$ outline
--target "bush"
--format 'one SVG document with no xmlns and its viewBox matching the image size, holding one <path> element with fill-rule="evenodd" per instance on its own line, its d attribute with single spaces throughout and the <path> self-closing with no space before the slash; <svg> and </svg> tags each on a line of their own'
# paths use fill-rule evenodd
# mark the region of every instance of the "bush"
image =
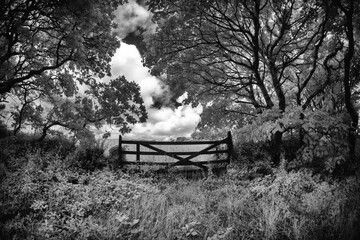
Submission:
<svg viewBox="0 0 360 240">
<path fill-rule="evenodd" d="M 264 143 L 244 142 L 242 143 L 238 143 L 235 147 L 235 163 L 244 164 L 252 164 L 259 161 L 265 161 L 270 158 L 267 145 Z"/>
<path fill-rule="evenodd" d="M 0 143 L 1 147 L 0 151 L 5 159 L 3 161 L 7 164 L 11 159 L 9 158 L 15 159 L 24 157 L 32 148 L 31 144 L 33 140 L 34 139 L 29 136 L 24 134 L 20 134 L 17 136 L 11 136 L 4 138 L 0 139 Z"/>
<path fill-rule="evenodd" d="M 123 166 L 123 161 L 126 161 L 126 158 L 125 154 L 122 155 L 120 159 L 119 158 L 118 146 L 113 146 L 113 147 L 109 149 L 109 156 L 107 157 L 107 161 L 109 165 L 112 170 L 118 170 L 122 168 Z M 122 146 L 122 150 L 124 151 L 127 150 L 126 146 Z"/>
<path fill-rule="evenodd" d="M 100 147 L 94 147 L 92 148 L 87 148 L 83 149 L 81 148 L 76 151 L 74 156 L 72 160 L 71 167 L 74 167 L 82 169 L 88 171 L 93 171 L 97 169 L 101 169 L 106 166 L 106 163 L 104 155 L 103 157 L 104 151 L 104 149 Z"/>
<path fill-rule="evenodd" d="M 3 163 L 6 167 L 10 168 L 17 167 L 23 163 L 18 159 L 25 159 L 26 156 L 31 153 L 37 152 L 54 154 L 58 155 L 62 159 L 73 152 L 74 152 L 75 147 L 72 141 L 64 137 L 50 137 L 41 142 L 36 142 L 34 136 L 22 133 L 19 133 L 21 134 L 0 139 L 0 143 L 1 147 L 0 152 L 0 163 Z"/>
<path fill-rule="evenodd" d="M 48 153 L 55 153 L 59 155 L 59 157 L 64 158 L 69 155 L 74 153 L 76 149 L 74 141 L 73 141 L 68 138 L 64 136 L 49 136 L 42 141 L 40 142 L 36 142 L 32 144 L 34 149 L 41 149 L 41 151 Z"/>
</svg>

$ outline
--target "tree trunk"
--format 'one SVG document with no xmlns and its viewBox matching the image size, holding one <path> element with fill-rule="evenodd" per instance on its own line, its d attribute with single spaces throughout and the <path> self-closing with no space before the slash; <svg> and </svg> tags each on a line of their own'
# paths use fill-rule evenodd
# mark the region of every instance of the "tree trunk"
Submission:
<svg viewBox="0 0 360 240">
<path fill-rule="evenodd" d="M 276 94 L 278 99 L 279 104 L 278 106 L 280 111 L 284 113 L 286 106 L 286 99 L 283 91 L 281 87 L 280 81 L 278 77 L 274 61 L 270 61 L 269 65 L 271 77 L 272 77 L 273 85 Z M 272 146 L 271 152 L 271 156 L 272 164 L 275 166 L 279 166 L 280 163 L 281 149 L 282 140 L 283 132 L 278 131 L 273 135 L 272 139 L 271 148 Z"/>
<path fill-rule="evenodd" d="M 301 127 L 300 126 L 299 133 L 299 139 L 300 147 L 303 146 L 304 142 L 305 132 L 303 128 Z M 300 118 L 302 121 L 305 117 L 304 113 L 300 113 Z"/>
<path fill-rule="evenodd" d="M 354 162 L 356 160 L 355 151 L 356 142 L 357 138 L 356 133 L 358 126 L 359 117 L 357 112 L 351 99 L 351 87 L 350 83 L 351 75 L 350 77 L 351 71 L 351 62 L 353 58 L 354 54 L 354 40 L 353 23 L 354 1 L 352 0 L 349 3 L 349 8 L 347 9 L 342 5 L 340 1 L 337 2 L 340 9 L 344 12 L 345 16 L 345 30 L 348 41 L 348 49 L 345 55 L 344 64 L 344 81 L 343 79 L 345 95 L 344 98 L 347 111 L 351 118 L 352 122 L 350 127 L 348 140 L 349 142 L 350 157 Z"/>
</svg>

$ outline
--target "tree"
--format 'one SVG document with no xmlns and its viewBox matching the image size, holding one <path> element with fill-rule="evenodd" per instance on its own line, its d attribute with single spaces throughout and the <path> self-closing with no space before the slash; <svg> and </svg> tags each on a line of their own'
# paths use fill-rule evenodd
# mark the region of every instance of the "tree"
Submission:
<svg viewBox="0 0 360 240">
<path fill-rule="evenodd" d="M 94 124 L 99 128 L 104 122 L 120 125 L 122 133 L 130 130 L 128 124 L 146 120 L 147 115 L 140 95 L 139 88 L 135 83 L 126 81 L 124 77 L 111 80 L 99 80 L 106 76 L 111 76 L 109 61 L 121 43 L 113 32 L 116 25 L 113 21 L 114 17 L 113 12 L 124 1 L 120 0 L 95 1 L 91 0 L 76 1 L 68 0 L 28 0 L 24 1 L 16 0 L 1 0 L 0 9 L 0 102 L 6 102 L 10 97 L 18 103 L 18 107 L 12 113 L 14 120 L 14 133 L 18 131 L 26 120 L 36 129 L 42 129 L 40 140 L 44 138 L 48 129 L 54 126 L 61 126 L 74 131 L 81 130 L 89 124 Z"/>
<path fill-rule="evenodd" d="M 354 105 L 352 97 L 352 89 L 353 87 L 351 83 L 354 82 L 353 78 L 359 78 L 355 75 L 353 75 L 352 68 L 354 58 L 355 54 L 355 48 L 354 25 L 354 21 L 355 1 L 351 0 L 345 3 L 340 0 L 335 1 L 336 6 L 340 9 L 343 15 L 344 21 L 343 27 L 346 37 L 348 44 L 344 59 L 344 75 L 343 79 L 344 93 L 344 99 L 346 108 L 351 118 L 351 122 L 349 136 L 350 155 L 355 161 L 355 150 L 357 135 L 357 131 L 359 123 L 359 116 L 357 111 Z M 357 3 L 357 10 L 360 10 L 360 5 Z"/>
<path fill-rule="evenodd" d="M 324 89 L 335 82 L 321 76 L 321 72 L 326 72 L 326 64 L 337 60 L 339 56 L 339 46 L 335 44 L 327 50 L 324 42 L 328 43 L 328 36 L 329 10 L 318 5 L 316 1 L 266 1 L 262 0 L 250 1 L 225 1 L 221 0 L 187 1 L 180 0 L 174 1 L 163 1 L 149 3 L 159 28 L 155 35 L 145 39 L 147 49 L 144 56 L 144 64 L 149 67 L 154 75 L 166 74 L 168 85 L 179 95 L 185 90 L 189 92 L 189 101 L 207 103 L 210 96 L 225 96 L 231 108 L 223 108 L 234 110 L 238 104 L 237 110 L 241 111 L 243 105 L 250 105 L 248 114 L 261 113 L 267 109 L 272 109 L 281 113 L 276 115 L 280 118 L 287 107 L 302 106 L 306 108 L 318 97 L 322 94 Z M 282 136 L 284 132 L 279 129 L 271 133 L 273 154 L 272 158 L 275 164 L 279 163 L 280 151 Z"/>
</svg>

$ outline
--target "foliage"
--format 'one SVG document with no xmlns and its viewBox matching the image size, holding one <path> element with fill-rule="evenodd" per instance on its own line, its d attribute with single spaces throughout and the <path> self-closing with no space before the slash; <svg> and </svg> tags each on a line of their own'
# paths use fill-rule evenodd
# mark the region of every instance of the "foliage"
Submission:
<svg viewBox="0 0 360 240">
<path fill-rule="evenodd" d="M 232 163 L 237 166 L 248 171 L 252 168 L 254 172 L 259 173 L 268 173 L 271 168 L 271 158 L 269 152 L 269 148 L 266 144 L 262 143 L 246 142 L 239 142 L 235 141 L 235 148 L 234 155 Z"/>
<path fill-rule="evenodd" d="M 330 28 L 330 20 L 331 11 L 316 1 L 265 1 L 259 0 L 251 2 L 245 1 L 221 1 L 223 0 L 193 2 L 178 0 L 176 1 L 156 1 L 148 4 L 155 15 L 153 19 L 158 25 L 157 33 L 145 39 L 146 49 L 144 56 L 144 61 L 146 65 L 152 68 L 152 73 L 156 75 L 166 73 L 170 88 L 176 93 L 186 90 L 189 94 L 189 101 L 202 101 L 206 104 L 215 98 L 220 100 L 228 110 L 253 114 L 262 110 L 272 108 L 277 104 L 280 110 L 284 110 L 287 105 L 308 105 L 308 101 L 315 100 L 322 90 L 335 82 L 323 76 L 329 74 L 325 67 L 336 67 L 328 63 L 336 57 L 340 59 L 338 45 L 333 43 L 336 37 L 329 34 L 326 28 Z"/>
<path fill-rule="evenodd" d="M 188 101 L 196 104 L 200 101 L 204 106 L 203 121 L 198 127 L 206 133 L 213 128 L 223 128 L 224 122 L 229 129 L 235 125 L 239 127 L 261 114 L 260 118 L 267 114 L 281 115 L 289 109 L 294 109 L 314 111 L 322 110 L 326 98 L 332 98 L 332 111 L 340 113 L 347 111 L 351 117 L 350 151 L 353 155 L 356 138 L 354 132 L 358 125 L 358 114 L 356 110 L 356 92 L 359 82 L 357 71 L 358 59 L 358 34 L 359 4 L 355 1 L 302 1 L 298 0 L 286 1 L 241 1 L 206 0 L 197 2 L 180 0 L 172 1 L 149 1 L 149 8 L 154 13 L 153 21 L 159 25 L 154 35 L 144 37 L 144 43 L 141 44 L 144 62 L 151 70 L 152 74 L 162 76 L 176 96 L 180 96 L 186 90 L 188 94 Z M 274 164 L 279 162 L 280 150 L 284 129 L 274 120 L 273 125 L 269 123 L 262 129 L 267 137 L 271 138 L 273 151 L 272 156 Z"/>
<path fill-rule="evenodd" d="M 307 162 L 315 161 L 318 159 L 326 159 L 325 164 L 325 170 L 331 172 L 335 169 L 337 165 L 341 165 L 347 160 L 348 148 L 347 135 L 348 137 L 349 126 L 343 123 L 343 116 L 340 115 L 330 116 L 325 112 L 317 111 L 307 116 L 302 128 L 305 133 L 304 140 L 303 138 L 304 144 L 301 150 L 300 160 Z"/>
<path fill-rule="evenodd" d="M 202 127 L 198 127 L 192 134 L 191 137 L 192 139 L 201 140 L 218 140 L 222 138 L 226 138 L 227 136 L 228 128 L 219 128 L 212 126 L 200 126 Z"/>
<path fill-rule="evenodd" d="M 82 1 L 29 1 L 25 3 L 14 0 L 5 0 L 0 7 L 1 16 L 0 33 L 0 102 L 6 102 L 6 112 L 10 113 L 15 135 L 21 129 L 30 127 L 41 132 L 39 140 L 43 140 L 51 128 L 60 127 L 75 132 L 84 130 L 88 124 L 94 124 L 97 128 L 106 122 L 118 125 L 123 133 L 129 131 L 129 125 L 146 119 L 146 111 L 141 98 L 139 87 L 136 83 L 127 81 L 122 75 L 115 79 L 99 80 L 106 76 L 110 77 L 110 61 L 116 50 L 120 45 L 120 40 L 112 33 L 116 25 L 113 21 L 114 17 L 113 13 L 123 1 L 119 0 L 111 0 L 99 2 L 90 0 Z"/>
<path fill-rule="evenodd" d="M 231 99 L 227 99 L 226 97 L 212 96 L 208 99 L 210 102 L 203 106 L 203 111 L 201 115 L 201 120 L 197 126 L 196 130 L 192 137 L 196 139 L 218 139 L 224 137 L 226 137 L 227 131 L 231 130 L 235 128 L 239 128 L 247 123 L 248 119 L 255 116 L 251 114 L 252 110 L 250 106 L 239 106 Z"/>
<path fill-rule="evenodd" d="M 89 1 L 83 2 L 59 1 L 41 1 L 24 3 L 12 0 L 6 0 L 1 6 L 1 31 L 2 35 L 1 47 L 2 51 L 1 56 L 1 76 L 0 95 L 8 92 L 16 86 L 38 84 L 43 80 L 48 80 L 48 87 L 57 87 L 56 83 L 61 84 L 63 88 L 58 87 L 53 90 L 71 94 L 75 90 L 72 78 L 82 71 L 88 72 L 92 68 L 97 75 L 102 76 L 109 74 L 110 70 L 108 63 L 112 54 L 119 45 L 118 41 L 115 36 L 111 35 L 111 30 L 114 26 L 111 22 L 114 16 L 112 12 L 123 1 L 111 1 L 100 3 Z M 60 68 L 59 75 L 55 76 L 47 75 L 52 71 Z M 71 70 L 60 69 L 64 66 Z"/>
<path fill-rule="evenodd" d="M 292 167 L 299 166 L 303 166 L 309 164 L 323 170 L 331 173 L 337 167 L 345 164 L 348 160 L 348 144 L 347 139 L 349 128 L 346 118 L 346 114 L 338 114 L 323 110 L 317 110 L 313 111 L 307 110 L 302 110 L 302 108 L 288 108 L 285 112 L 281 113 L 280 111 L 272 110 L 265 111 L 254 120 L 251 125 L 247 125 L 241 129 L 234 135 L 238 142 L 261 142 L 265 143 L 271 140 L 275 132 L 282 132 L 289 140 L 294 142 L 293 147 L 287 146 L 285 140 L 282 149 L 286 156 L 289 156 L 289 150 L 296 150 L 296 161 L 292 162 Z M 296 148 L 296 141 L 299 146 Z"/>
<path fill-rule="evenodd" d="M 67 163 L 74 159 L 63 159 L 52 153 L 37 151 L 16 159 L 20 164 L 13 168 L 7 170 L 7 174 L 0 184 L 0 239 L 160 239 L 324 239 L 356 239 L 359 233 L 358 229 L 360 208 L 360 186 L 357 177 L 349 177 L 343 180 L 325 179 L 306 171 L 287 172 L 283 169 L 275 169 L 269 174 L 249 180 L 242 177 L 246 173 L 246 169 L 229 168 L 227 174 L 219 179 L 212 175 L 198 180 L 187 180 L 173 175 L 150 178 L 140 178 L 119 172 L 114 172 L 107 169 L 91 171 L 76 171 L 69 169 Z"/>
</svg>

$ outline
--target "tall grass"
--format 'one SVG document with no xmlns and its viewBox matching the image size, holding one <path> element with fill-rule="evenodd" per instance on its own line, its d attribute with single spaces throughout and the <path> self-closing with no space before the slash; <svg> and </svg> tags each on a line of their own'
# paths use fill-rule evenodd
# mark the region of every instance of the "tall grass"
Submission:
<svg viewBox="0 0 360 240">
<path fill-rule="evenodd" d="M 283 168 L 273 169 L 266 176 L 248 178 L 249 174 L 246 169 L 229 168 L 227 174 L 220 177 L 210 176 L 196 180 L 188 180 L 174 175 L 144 178 L 135 175 L 131 176 L 120 171 L 112 171 L 105 167 L 101 170 L 81 171 L 69 167 L 77 156 L 60 157 L 56 154 L 39 151 L 35 151 L 11 160 L 17 162 L 6 169 L 6 176 L 1 180 L 0 191 L 0 239 L 205 239 L 209 240 L 222 239 L 355 239 L 359 236 L 360 190 L 359 180 L 355 175 L 341 180 L 315 175 L 306 170 L 287 172 Z"/>
<path fill-rule="evenodd" d="M 208 179 L 200 181 L 181 181 L 175 184 L 170 184 L 160 193 L 144 195 L 135 201 L 128 214 L 130 218 L 138 222 L 136 229 L 138 239 L 356 239 L 359 233 L 358 229 L 360 204 L 359 191 L 359 186 L 355 179 L 350 179 L 345 182 L 328 183 L 312 177 L 309 173 L 301 172 L 287 173 L 283 172 L 269 178 L 245 184 L 227 178 L 217 179 Z"/>
</svg>

